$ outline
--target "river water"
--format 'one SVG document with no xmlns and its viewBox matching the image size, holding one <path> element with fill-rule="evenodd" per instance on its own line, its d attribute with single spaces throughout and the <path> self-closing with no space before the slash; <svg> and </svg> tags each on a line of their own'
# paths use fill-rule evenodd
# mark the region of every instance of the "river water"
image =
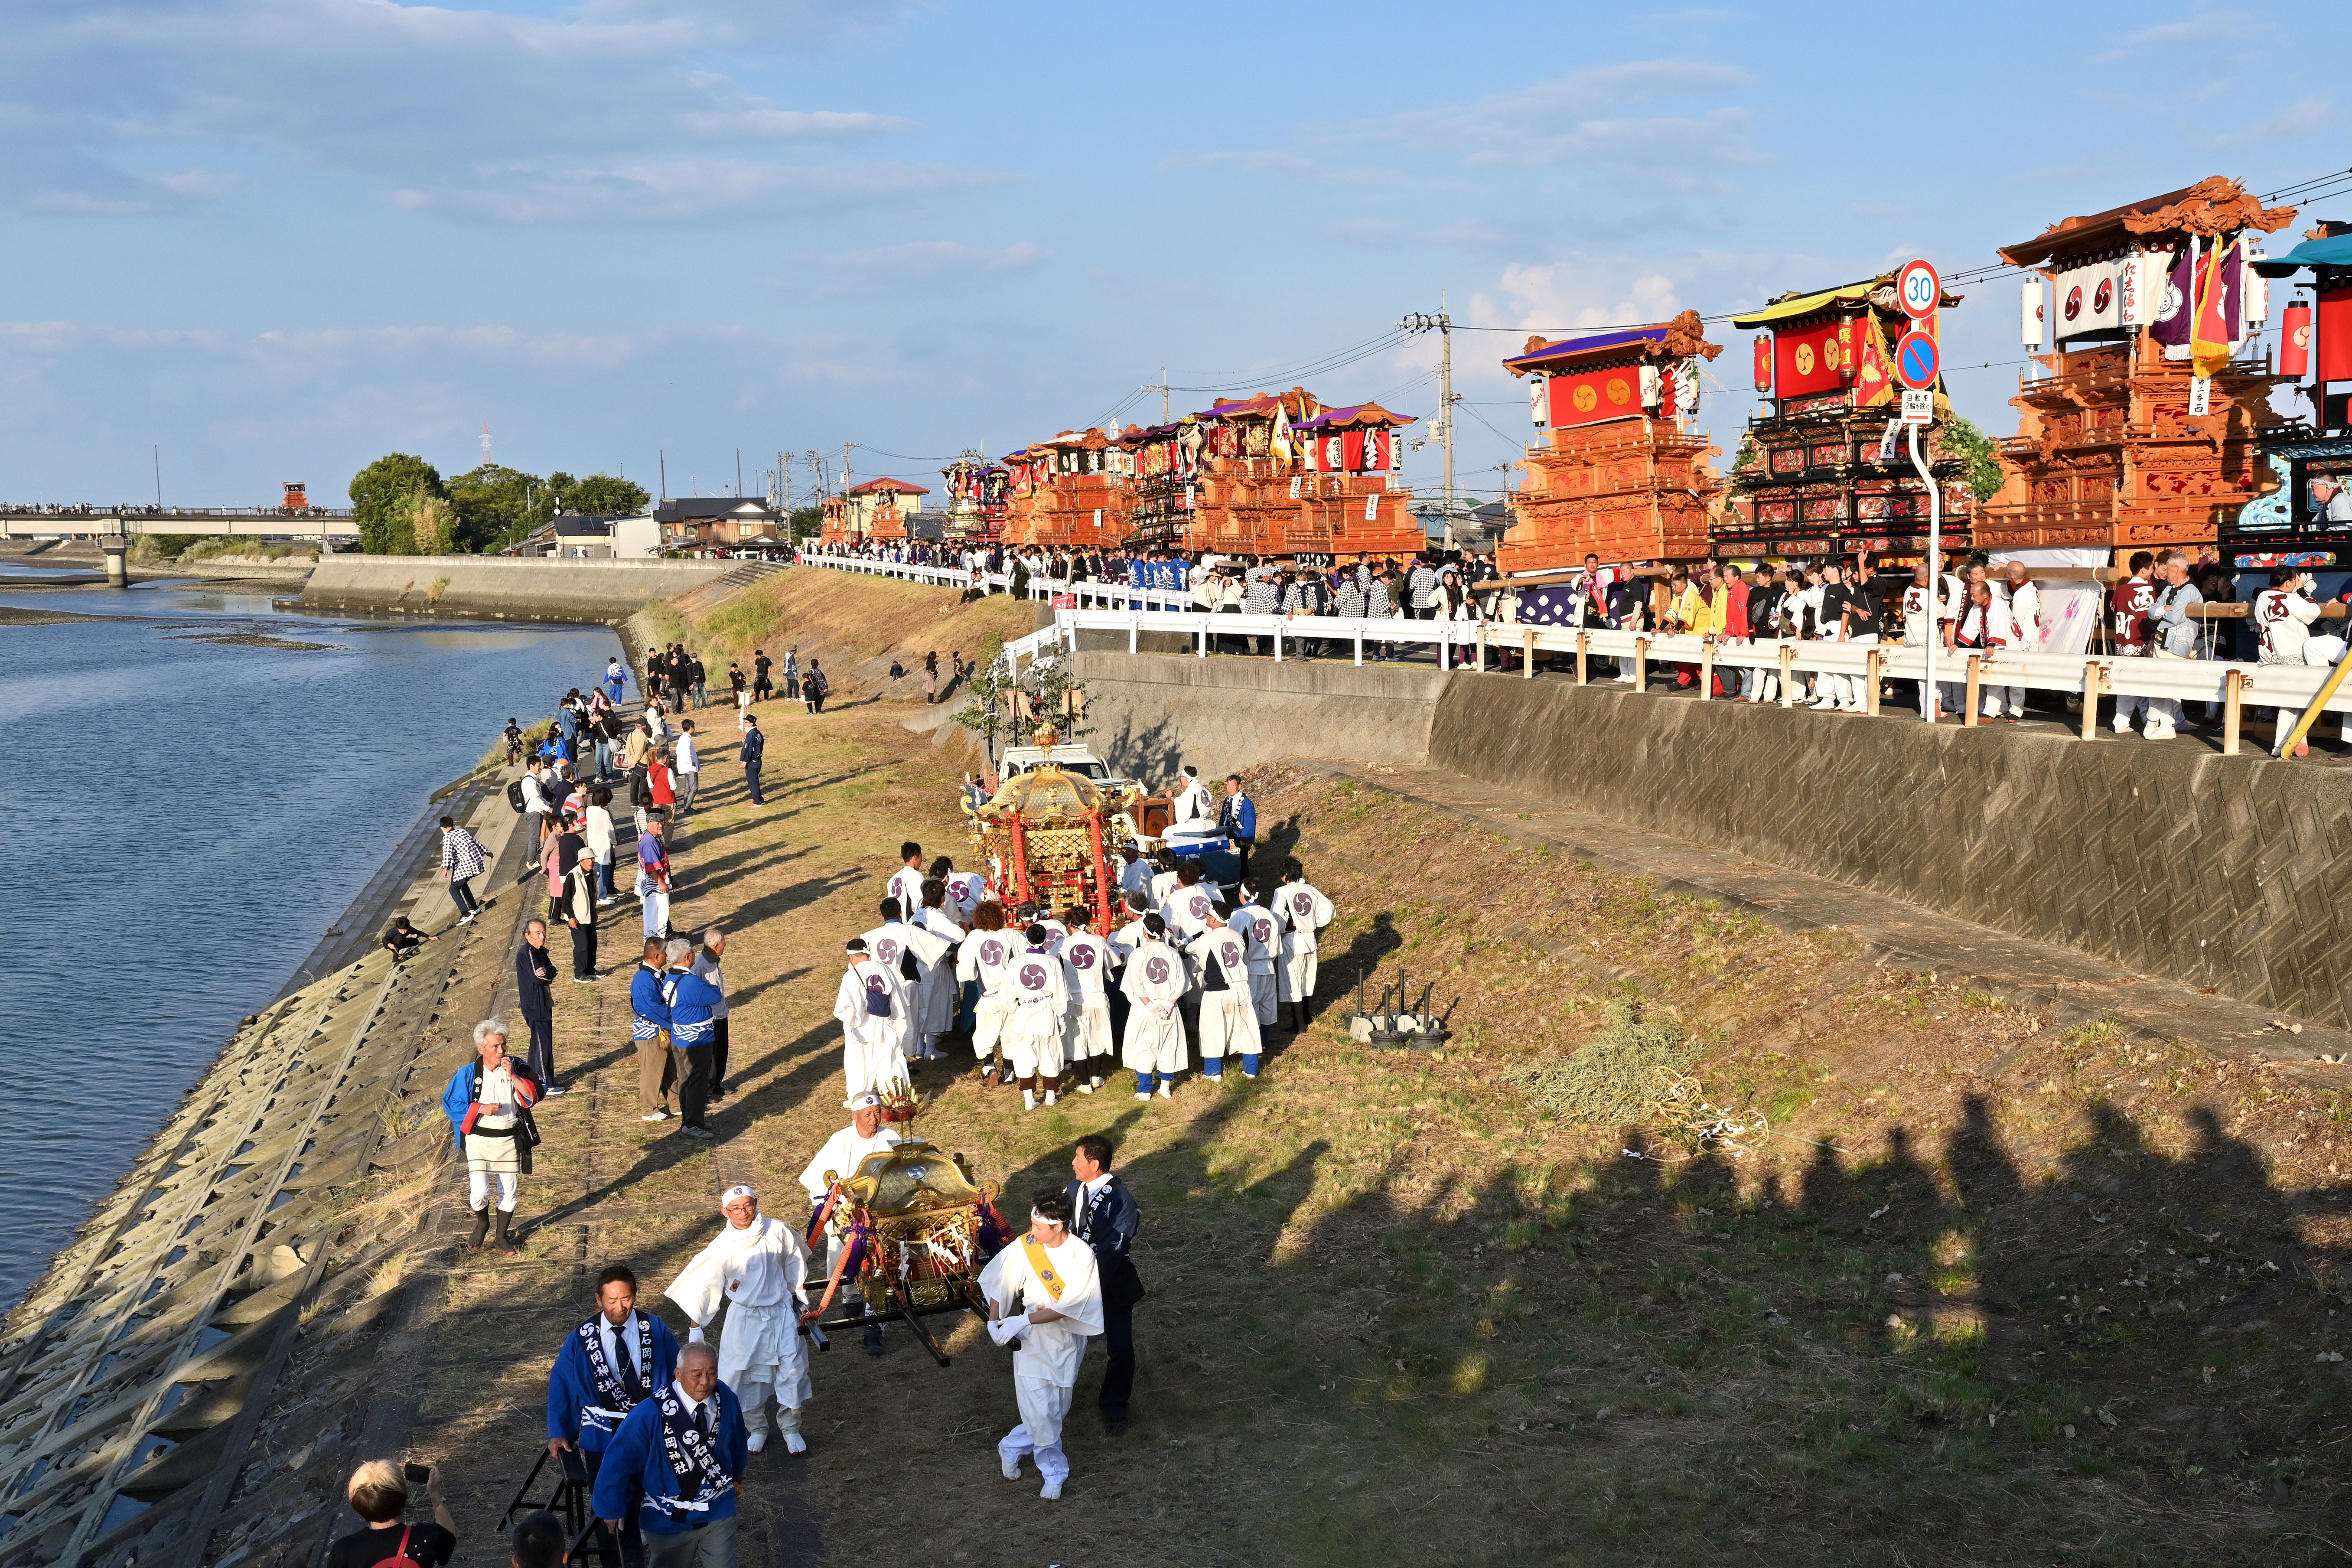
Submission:
<svg viewBox="0 0 2352 1568">
<path fill-rule="evenodd" d="M 619 643 L 606 628 L 527 628 L 479 623 L 352 622 L 278 614 L 267 596 L 180 585 L 15 591 L 0 574 L 0 605 L 110 616 L 107 621 L 0 627 L 0 732 L 11 737 L 10 894 L 0 901 L 0 1099 L 8 1124 L 0 1145 L 0 1304 L 13 1303 L 117 1180 L 244 1017 L 269 1002 L 428 806 L 432 791 L 471 770 L 509 718 L 549 714 L 565 689 L 597 679 Z M 330 645 L 316 650 L 205 640 L 225 636 Z"/>
</svg>

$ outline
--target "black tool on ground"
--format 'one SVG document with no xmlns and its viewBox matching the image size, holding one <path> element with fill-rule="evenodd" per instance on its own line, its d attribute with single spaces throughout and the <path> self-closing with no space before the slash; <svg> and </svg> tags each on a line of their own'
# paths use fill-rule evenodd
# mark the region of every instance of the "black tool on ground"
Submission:
<svg viewBox="0 0 2352 1568">
<path fill-rule="evenodd" d="M 1348 1017 L 1347 1025 L 1353 1037 L 1378 1048 L 1437 1049 L 1450 1037 L 1450 1016 L 1461 999 L 1458 995 L 1442 1018 L 1432 1014 L 1429 1007 L 1435 983 L 1426 983 L 1417 1003 L 1408 1006 L 1409 979 L 1402 973 L 1394 985 L 1383 988 L 1377 1011 L 1364 1011 L 1360 980 L 1358 1011 Z"/>
<path fill-rule="evenodd" d="M 542 1446 L 536 1463 L 501 1516 L 499 1529 L 509 1531 L 518 1519 L 541 1510 L 562 1516 L 572 1542 L 565 1562 L 571 1564 L 594 1563 L 603 1568 L 622 1568 L 623 1553 L 619 1541 L 593 1514 L 591 1483 L 583 1454 L 574 1447 L 551 1451 Z M 558 1461 L 557 1486 L 544 1501 L 531 1501 L 529 1496 L 551 1458 Z"/>
</svg>

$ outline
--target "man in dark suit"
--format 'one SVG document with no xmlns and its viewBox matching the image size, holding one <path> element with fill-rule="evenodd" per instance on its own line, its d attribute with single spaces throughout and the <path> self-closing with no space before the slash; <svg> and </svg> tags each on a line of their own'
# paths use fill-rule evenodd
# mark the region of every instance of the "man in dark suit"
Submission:
<svg viewBox="0 0 2352 1568">
<path fill-rule="evenodd" d="M 1110 1170 L 1114 1146 L 1099 1134 L 1081 1138 L 1071 1161 L 1075 1179 L 1066 1189 L 1074 1217 L 1072 1234 L 1086 1243 L 1095 1256 L 1103 1290 L 1107 1364 L 1097 1404 L 1108 1436 L 1122 1436 L 1126 1427 L 1135 1369 L 1131 1312 L 1146 1293 L 1129 1253 L 1140 1224 L 1140 1208 L 1133 1195 Z"/>
<path fill-rule="evenodd" d="M 551 1095 L 565 1092 L 555 1085 L 552 1062 L 551 984 L 557 974 L 555 963 L 546 947 L 547 929 L 543 921 L 533 919 L 526 923 L 524 942 L 518 950 L 515 963 L 520 1011 L 529 1026 L 530 1042 L 527 1061 L 532 1073 Z"/>
</svg>

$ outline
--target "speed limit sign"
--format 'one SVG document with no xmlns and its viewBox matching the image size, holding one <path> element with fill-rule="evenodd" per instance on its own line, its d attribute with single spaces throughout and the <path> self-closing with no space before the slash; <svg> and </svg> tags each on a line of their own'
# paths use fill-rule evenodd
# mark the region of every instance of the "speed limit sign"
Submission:
<svg viewBox="0 0 2352 1568">
<path fill-rule="evenodd" d="M 1942 289 L 1938 274 L 1930 263 L 1923 258 L 1915 258 L 1905 265 L 1898 276 L 1898 297 L 1902 309 L 1911 319 L 1923 321 L 1935 314 L 1938 307 Z"/>
</svg>

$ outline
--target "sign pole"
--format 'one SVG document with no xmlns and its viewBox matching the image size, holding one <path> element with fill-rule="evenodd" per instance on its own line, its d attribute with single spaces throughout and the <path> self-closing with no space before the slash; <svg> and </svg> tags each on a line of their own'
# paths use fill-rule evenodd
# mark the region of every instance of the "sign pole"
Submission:
<svg viewBox="0 0 2352 1568">
<path fill-rule="evenodd" d="M 1908 447 L 1911 462 L 1927 488 L 1930 509 L 1927 546 L 1928 581 L 1927 612 L 1929 624 L 1925 640 L 1926 669 L 1921 708 L 1925 721 L 1933 724 L 1938 705 L 1936 680 L 1937 647 L 1940 640 L 1939 609 L 1942 578 L 1940 547 L 1940 494 L 1921 450 L 1918 423 L 1908 425 Z"/>
</svg>

